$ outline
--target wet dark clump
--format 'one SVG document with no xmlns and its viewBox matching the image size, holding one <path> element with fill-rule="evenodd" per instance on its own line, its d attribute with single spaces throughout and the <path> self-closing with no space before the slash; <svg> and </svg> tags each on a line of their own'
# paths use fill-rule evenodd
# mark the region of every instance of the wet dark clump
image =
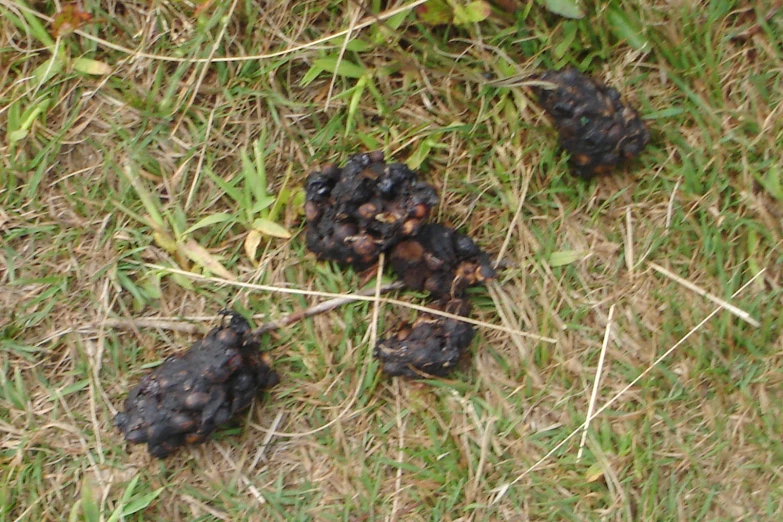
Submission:
<svg viewBox="0 0 783 522">
<path fill-rule="evenodd" d="M 259 348 L 258 342 L 252 338 L 247 320 L 236 314 L 228 313 L 231 317 L 229 323 L 210 331 L 205 338 L 195 343 L 183 354 L 170 357 L 160 366 L 142 378 L 140 382 L 129 394 L 125 402 L 125 411 L 117 414 L 114 421 L 128 442 L 134 444 L 147 443 L 149 454 L 159 458 L 166 457 L 183 445 L 203 442 L 216 428 L 230 420 L 235 414 L 249 406 L 259 390 L 273 387 L 278 381 L 278 376 L 269 366 Z"/>
<path fill-rule="evenodd" d="M 306 246 L 321 259 L 336 261 L 363 270 L 375 265 L 380 254 L 399 242 L 415 234 L 438 200 L 435 188 L 419 180 L 416 173 L 401 163 L 385 163 L 381 151 L 352 156 L 342 169 L 334 165 L 309 175 L 306 182 L 306 201 L 305 210 L 307 223 Z"/>
<path fill-rule="evenodd" d="M 433 297 L 440 299 L 456 297 L 462 297 L 466 288 L 483 282 L 494 277 L 495 273 L 488 255 L 483 251 L 468 237 L 448 227 L 438 224 L 427 224 L 420 229 L 416 236 L 400 243 L 393 248 L 389 257 L 391 266 L 409 288 L 429 291 Z"/>
<path fill-rule="evenodd" d="M 563 70 L 546 72 L 537 79 L 556 85 L 554 89 L 539 87 L 535 89 L 540 105 L 553 120 L 559 134 L 561 146 L 571 154 L 570 163 L 574 173 L 584 179 L 611 172 L 615 166 L 638 156 L 650 140 L 649 131 L 635 110 L 622 104 L 619 92 L 569 67 Z"/>
<path fill-rule="evenodd" d="M 430 314 L 423 314 L 411 325 L 404 325 L 394 335 L 379 342 L 374 351 L 374 356 L 381 361 L 382 370 L 389 376 L 422 377 L 432 376 L 443 377 L 449 374 L 457 365 L 460 359 L 466 352 L 474 336 L 475 332 L 471 324 L 458 320 Z M 445 311 L 466 317 L 471 309 L 467 300 L 454 299 L 444 306 Z"/>
</svg>

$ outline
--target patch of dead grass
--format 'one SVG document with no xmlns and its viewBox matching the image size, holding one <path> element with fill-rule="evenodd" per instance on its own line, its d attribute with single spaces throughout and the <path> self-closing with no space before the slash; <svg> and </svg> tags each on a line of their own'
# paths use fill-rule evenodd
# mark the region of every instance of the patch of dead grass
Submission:
<svg viewBox="0 0 783 522">
<path fill-rule="evenodd" d="M 577 519 L 637 520 L 750 519 L 780 512 L 780 431 L 781 338 L 774 310 L 780 307 L 780 199 L 759 184 L 759 172 L 769 170 L 780 136 L 779 95 L 757 81 L 777 66 L 780 43 L 764 31 L 743 44 L 719 37 L 739 24 L 730 17 L 703 30 L 665 20 L 702 16 L 687 6 L 648 2 L 641 10 L 650 23 L 654 52 L 646 57 L 621 45 L 605 48 L 606 64 L 594 68 L 634 97 L 647 114 L 681 107 L 683 113 L 650 120 L 657 139 L 631 175 L 623 174 L 583 186 L 570 178 L 554 140 L 522 87 L 498 88 L 478 79 L 484 70 L 521 73 L 546 65 L 561 19 L 494 20 L 478 28 L 421 30 L 408 21 L 395 31 L 377 19 L 363 28 L 357 5 L 282 2 L 250 14 L 239 2 L 220 39 L 222 4 L 204 15 L 212 25 L 205 33 L 185 4 L 107 4 L 103 7 L 115 22 L 83 29 L 115 46 L 79 34 L 67 40 L 69 48 L 115 65 L 110 77 L 96 79 L 68 72 L 34 94 L 22 81 L 49 57 L 37 42 L 3 19 L 2 103 L 46 95 L 53 103 L 21 144 L 0 146 L 4 178 L 0 275 L 3 343 L 0 355 L 0 443 L 10 517 L 59 520 L 80 509 L 75 503 L 91 483 L 107 519 L 131 478 L 138 475 L 141 493 L 165 489 L 141 516 L 145 519 L 302 519 L 498 520 Z M 291 163 L 298 183 L 311 168 L 375 144 L 400 158 L 422 157 L 421 171 L 443 191 L 438 218 L 461 226 L 496 254 L 508 236 L 503 258 L 509 266 L 487 293 L 477 293 L 477 319 L 504 329 L 480 328 L 472 367 L 441 384 L 423 385 L 378 379 L 370 355 L 370 324 L 382 331 L 394 321 L 388 302 L 372 321 L 373 304 L 359 303 L 277 333 L 266 342 L 285 380 L 267 399 L 256 404 L 239 426 L 160 464 L 136 447 L 127 455 L 110 419 L 146 366 L 191 343 L 193 336 L 161 328 L 126 332 L 99 325 L 106 318 L 211 317 L 225 303 L 274 318 L 317 299 L 194 280 L 189 290 L 148 264 L 178 267 L 177 261 L 152 240 L 150 228 L 121 210 L 144 211 L 120 171 L 129 162 L 137 163 L 167 213 L 183 212 L 189 224 L 211 213 L 237 211 L 204 170 L 230 180 L 239 173 L 238 150 L 259 136 L 264 126 L 274 147 L 265 160 L 276 191 Z M 245 282 L 329 293 L 350 292 L 359 278 L 316 263 L 303 249 L 301 238 L 268 244 L 258 267 L 244 258 L 239 227 L 196 237 Z M 341 55 L 372 70 L 375 89 L 360 96 L 352 132 L 346 132 L 354 79 L 323 73 L 306 88 L 298 85 L 316 59 L 342 50 L 323 38 L 349 28 L 353 37 L 386 42 L 369 51 Z M 637 385 L 624 389 L 712 310 L 709 302 L 646 268 L 652 260 L 759 319 L 756 330 L 721 312 Z M 582 463 L 576 461 L 577 443 L 567 443 L 502 494 L 497 493 L 584 424 L 609 307 L 616 309 L 596 406 L 623 392 L 618 401 L 591 422 Z M 693 46 L 701 65 L 686 67 L 689 57 L 672 50 L 704 33 L 714 36 L 717 53 Z M 586 256 L 563 266 L 550 266 L 553 252 L 582 251 Z M 735 300 L 729 296 L 765 266 L 769 271 Z M 526 56 L 516 41 L 541 35 L 536 52 Z M 295 230 L 298 217 L 292 209 L 283 224 Z M 536 341 L 520 331 L 556 339 L 554 344 Z M 275 61 L 250 57 L 285 51 Z"/>
</svg>

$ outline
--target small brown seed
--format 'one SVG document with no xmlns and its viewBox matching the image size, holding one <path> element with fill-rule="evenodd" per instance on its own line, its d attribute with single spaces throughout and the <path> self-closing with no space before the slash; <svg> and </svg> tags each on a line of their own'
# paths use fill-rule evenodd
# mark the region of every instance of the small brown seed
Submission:
<svg viewBox="0 0 783 522">
<path fill-rule="evenodd" d="M 377 214 L 378 210 L 376 205 L 369 202 L 362 205 L 358 208 L 358 213 L 362 218 L 367 219 L 371 219 Z"/>
<path fill-rule="evenodd" d="M 415 241 L 404 241 L 396 246 L 392 253 L 392 257 L 411 263 L 416 263 L 420 261 L 424 253 L 422 245 Z"/>
<path fill-rule="evenodd" d="M 356 236 L 353 246 L 354 251 L 361 256 L 365 256 L 374 252 L 376 248 L 375 244 L 371 237 L 365 234 L 364 235 Z"/>
<path fill-rule="evenodd" d="M 402 233 L 407 236 L 410 236 L 414 234 L 416 230 L 419 226 L 421 222 L 421 220 L 413 218 L 408 220 L 403 224 L 402 229 Z"/>
<path fill-rule="evenodd" d="M 375 171 L 375 170 L 371 168 L 366 168 L 362 173 L 363 176 L 367 178 L 372 180 L 376 180 L 379 176 L 379 173 Z"/>
<path fill-rule="evenodd" d="M 415 217 L 421 219 L 427 216 L 430 210 L 428 206 L 423 203 L 420 203 L 416 205 L 415 204 L 412 214 Z"/>
<path fill-rule="evenodd" d="M 210 401 L 210 397 L 207 393 L 203 392 L 193 392 L 188 395 L 185 399 L 184 403 L 186 408 L 191 409 L 198 409 L 203 407 Z"/>
<path fill-rule="evenodd" d="M 411 328 L 410 325 L 405 325 L 397 332 L 396 336 L 398 340 L 399 341 L 403 341 L 408 338 L 411 332 Z"/>
<path fill-rule="evenodd" d="M 383 151 L 377 150 L 368 153 L 368 157 L 371 162 L 376 163 L 382 162 L 384 159 L 384 155 Z"/>
</svg>

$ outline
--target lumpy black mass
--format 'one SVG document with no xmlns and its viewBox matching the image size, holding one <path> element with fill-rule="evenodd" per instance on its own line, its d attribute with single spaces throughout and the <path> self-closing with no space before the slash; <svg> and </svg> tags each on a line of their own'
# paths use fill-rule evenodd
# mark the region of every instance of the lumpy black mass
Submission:
<svg viewBox="0 0 783 522">
<path fill-rule="evenodd" d="M 472 325 L 461 320 L 430 314 L 423 314 L 411 325 L 403 325 L 395 334 L 377 343 L 373 354 L 381 363 L 382 369 L 388 376 L 421 377 L 435 376 L 442 377 L 447 375 L 455 369 L 459 361 L 467 351 L 475 333 Z M 469 315 L 470 306 L 467 300 L 453 299 L 442 306 L 446 311 L 463 316 Z"/>
<path fill-rule="evenodd" d="M 419 179 L 416 173 L 401 163 L 385 163 L 381 151 L 353 155 L 342 169 L 332 165 L 309 175 L 306 182 L 306 201 L 305 210 L 307 223 L 306 246 L 321 259 L 330 260 L 362 270 L 369 268 L 377 262 L 379 255 L 401 241 L 416 234 L 422 223 L 438 201 L 435 189 Z"/>
<path fill-rule="evenodd" d="M 185 353 L 170 357 L 164 363 L 142 378 L 138 385 L 131 390 L 125 402 L 125 411 L 117 414 L 114 421 L 128 442 L 135 444 L 146 443 L 150 454 L 159 458 L 165 458 L 183 445 L 203 442 L 216 428 L 250 405 L 259 390 L 270 388 L 278 383 L 278 376 L 269 366 L 259 348 L 259 344 L 248 334 L 250 330 L 247 321 L 239 315 L 231 314 L 229 323 L 210 331 L 206 337 L 196 342 Z"/>
<path fill-rule="evenodd" d="M 540 105 L 552 119 L 559 134 L 560 145 L 571 154 L 570 163 L 573 172 L 580 177 L 587 178 L 611 172 L 616 166 L 638 156 L 650 140 L 649 131 L 635 110 L 623 104 L 618 91 L 569 67 L 560 71 L 547 71 L 537 79 L 555 85 L 553 90 L 542 86 L 534 88 Z"/>
</svg>

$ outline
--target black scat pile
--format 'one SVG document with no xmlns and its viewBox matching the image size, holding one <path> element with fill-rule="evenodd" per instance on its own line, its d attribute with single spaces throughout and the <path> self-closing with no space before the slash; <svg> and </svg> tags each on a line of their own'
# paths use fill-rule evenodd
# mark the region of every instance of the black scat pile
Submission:
<svg viewBox="0 0 783 522">
<path fill-rule="evenodd" d="M 257 342 L 247 335 L 250 330 L 247 321 L 237 314 L 229 313 L 231 318 L 228 324 L 211 330 L 204 339 L 197 341 L 185 353 L 168 358 L 162 365 L 143 377 L 139 383 L 129 394 L 125 402 L 125 411 L 117 414 L 114 421 L 128 442 L 135 444 L 147 443 L 149 453 L 158 458 L 166 457 L 183 445 L 203 442 L 216 428 L 230 420 L 235 414 L 249 406 L 259 390 L 273 387 L 279 380 L 277 375 L 266 362 Z"/>
<path fill-rule="evenodd" d="M 384 372 L 390 376 L 402 376 L 411 378 L 432 376 L 441 377 L 448 375 L 457 365 L 460 359 L 466 352 L 474 336 L 475 332 L 471 324 L 455 319 L 429 314 L 423 314 L 411 325 L 404 325 L 394 335 L 379 342 L 375 347 L 374 356 L 380 360 Z M 445 311 L 464 316 L 469 314 L 470 306 L 467 300 L 454 299 L 444 306 Z"/>
<path fill-rule="evenodd" d="M 560 71 L 547 71 L 537 79 L 556 85 L 555 89 L 535 87 L 540 105 L 553 120 L 559 134 L 561 146 L 571 154 L 570 163 L 574 173 L 584 179 L 611 172 L 615 166 L 638 156 L 650 140 L 649 131 L 635 110 L 623 104 L 618 91 L 569 67 Z"/>
<path fill-rule="evenodd" d="M 438 202 L 437 194 L 432 186 L 419 180 L 417 174 L 401 163 L 386 164 L 380 151 L 352 156 L 343 168 L 332 165 L 319 172 L 310 173 L 306 182 L 306 202 L 305 209 L 307 224 L 306 241 L 308 249 L 315 253 L 319 258 L 353 266 L 357 270 L 367 269 L 376 263 L 380 254 L 399 242 L 416 234 L 422 222 Z"/>
<path fill-rule="evenodd" d="M 469 237 L 441 224 L 427 224 L 420 229 L 416 236 L 398 244 L 392 250 L 389 257 L 391 266 L 408 287 L 418 290 L 425 290 L 438 299 L 461 298 L 466 288 L 483 282 L 494 277 L 495 273 L 488 255 L 477 246 Z"/>
</svg>

